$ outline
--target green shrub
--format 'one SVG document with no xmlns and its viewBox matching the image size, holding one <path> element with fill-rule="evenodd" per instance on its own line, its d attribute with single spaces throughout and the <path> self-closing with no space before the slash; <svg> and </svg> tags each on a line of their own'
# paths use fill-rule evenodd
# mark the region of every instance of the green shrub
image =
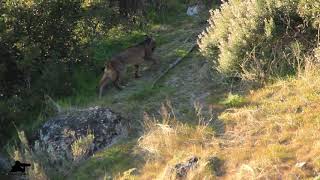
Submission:
<svg viewBox="0 0 320 180">
<path fill-rule="evenodd" d="M 308 25 L 315 22 L 319 15 L 320 10 L 314 1 L 300 0 L 247 0 L 243 1 L 237 0 L 230 0 L 229 2 L 222 5 L 221 8 L 211 12 L 211 16 L 209 20 L 209 26 L 200 36 L 198 43 L 201 51 L 204 55 L 215 63 L 219 71 L 225 74 L 230 75 L 240 74 L 248 78 L 259 79 L 264 79 L 273 75 L 284 75 L 296 73 L 304 64 L 301 57 L 303 53 L 307 52 L 313 45 L 317 35 L 317 30 Z M 314 7 L 312 11 L 309 6 Z"/>
<path fill-rule="evenodd" d="M 47 94 L 54 99 L 81 94 L 83 96 L 94 94 L 97 78 L 98 66 L 90 54 L 94 39 L 100 39 L 105 36 L 109 29 L 119 22 L 119 17 L 118 9 L 109 7 L 106 1 L 52 0 L 53 1 L 37 0 L 5 0 L 0 7 L 0 98 L 0 122 L 5 125 L 0 128 L 1 146 L 11 135 L 16 134 L 13 125 L 25 127 L 29 124 L 33 124 L 37 116 L 45 111 L 44 95 Z M 28 135 L 29 131 L 25 129 Z"/>
<path fill-rule="evenodd" d="M 220 102 L 220 104 L 222 104 L 228 107 L 238 107 L 244 104 L 245 103 L 245 99 L 241 96 L 237 94 L 233 94 L 229 93 L 227 98 Z"/>
<path fill-rule="evenodd" d="M 298 13 L 312 24 L 314 28 L 319 28 L 320 24 L 320 1 L 308 0 L 300 0 L 298 7 Z"/>
</svg>

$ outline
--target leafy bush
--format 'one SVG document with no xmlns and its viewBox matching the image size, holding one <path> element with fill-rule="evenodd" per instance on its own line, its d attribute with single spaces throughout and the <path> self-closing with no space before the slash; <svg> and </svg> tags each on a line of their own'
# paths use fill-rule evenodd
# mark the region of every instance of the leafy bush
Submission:
<svg viewBox="0 0 320 180">
<path fill-rule="evenodd" d="M 0 138 L 5 139 L 14 132 L 13 122 L 18 126 L 28 124 L 35 121 L 36 118 L 45 107 L 44 94 L 48 94 L 55 99 L 72 95 L 76 91 L 78 86 L 75 82 L 76 67 L 81 66 L 91 70 L 92 61 L 89 57 L 90 53 L 89 48 L 93 39 L 98 38 L 117 22 L 117 16 L 110 16 L 117 10 L 111 8 L 102 2 L 94 1 L 95 3 L 87 4 L 86 2 L 69 0 L 63 1 L 55 0 L 51 1 L 39 0 L 26 0 L 20 1 L 8 0 L 3 2 L 0 8 L 0 75 L 0 95 L 1 100 L 0 105 L 6 107 L 1 109 L 1 123 L 6 124 L 5 128 L 0 128 Z"/>
<path fill-rule="evenodd" d="M 244 104 L 245 102 L 245 101 L 244 97 L 241 96 L 237 94 L 233 94 L 229 93 L 227 98 L 220 102 L 220 103 L 228 107 L 238 107 Z"/>
<path fill-rule="evenodd" d="M 283 75 L 295 73 L 304 65 L 302 55 L 310 50 L 314 44 L 317 34 L 317 30 L 308 25 L 318 21 L 320 12 L 319 5 L 313 1 L 303 0 L 249 0 L 243 1 L 235 0 L 231 0 L 227 3 L 224 3 L 221 8 L 211 12 L 211 16 L 209 20 L 209 26 L 200 36 L 198 43 L 202 53 L 216 64 L 218 70 L 227 75 L 241 75 L 248 78 L 259 79 L 265 79 L 270 76 L 275 75 Z"/>
<path fill-rule="evenodd" d="M 320 3 L 319 1 L 307 0 L 300 0 L 300 2 L 298 6 L 298 13 L 312 24 L 314 28 L 319 28 L 320 24 Z"/>
</svg>

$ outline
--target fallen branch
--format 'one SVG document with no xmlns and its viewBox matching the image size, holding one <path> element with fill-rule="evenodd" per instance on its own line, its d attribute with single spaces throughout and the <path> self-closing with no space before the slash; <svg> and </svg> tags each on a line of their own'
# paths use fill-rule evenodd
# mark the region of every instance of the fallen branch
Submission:
<svg viewBox="0 0 320 180">
<path fill-rule="evenodd" d="M 171 64 L 170 64 L 168 68 L 160 74 L 152 84 L 151 88 L 154 88 L 155 84 L 164 76 L 172 69 L 184 59 L 197 45 L 197 43 L 194 43 L 188 50 L 186 54 L 184 56 L 180 57 L 177 59 Z"/>
</svg>

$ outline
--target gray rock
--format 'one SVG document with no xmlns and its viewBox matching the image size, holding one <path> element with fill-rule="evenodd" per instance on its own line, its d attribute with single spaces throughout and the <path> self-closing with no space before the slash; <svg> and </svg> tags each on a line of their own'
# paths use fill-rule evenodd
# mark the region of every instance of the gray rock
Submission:
<svg viewBox="0 0 320 180">
<path fill-rule="evenodd" d="M 188 16 L 193 16 L 198 14 L 199 12 L 199 8 L 196 4 L 195 6 L 189 7 L 188 6 L 187 13 Z"/>
<path fill-rule="evenodd" d="M 172 173 L 174 173 L 176 177 L 181 178 L 182 178 L 186 177 L 189 171 L 190 170 L 196 168 L 198 163 L 199 158 L 195 156 L 191 157 L 191 158 L 186 161 L 188 162 L 176 164 L 172 170 Z"/>
<path fill-rule="evenodd" d="M 109 146 L 116 142 L 118 139 L 127 135 L 127 130 L 124 124 L 124 120 L 121 116 L 107 108 L 95 107 L 93 108 L 83 109 L 60 113 L 55 117 L 51 118 L 40 128 L 33 141 L 33 147 L 36 152 L 43 152 L 49 155 L 48 160 L 53 163 L 61 163 L 62 159 L 67 161 L 74 160 L 72 153 L 72 145 L 77 139 L 87 137 L 89 132 L 94 135 L 93 141 L 89 148 L 89 152 L 85 155 L 84 159 L 93 153 Z"/>
</svg>

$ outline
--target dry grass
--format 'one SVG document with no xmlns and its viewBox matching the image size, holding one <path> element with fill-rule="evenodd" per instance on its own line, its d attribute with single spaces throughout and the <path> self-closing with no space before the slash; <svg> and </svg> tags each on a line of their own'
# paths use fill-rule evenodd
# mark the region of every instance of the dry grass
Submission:
<svg viewBox="0 0 320 180">
<path fill-rule="evenodd" d="M 123 179 L 123 177 L 134 179 L 176 179 L 174 174 L 170 173 L 171 168 L 178 163 L 184 162 L 189 158 L 193 156 L 199 157 L 199 160 L 197 168 L 189 172 L 187 179 L 212 179 L 213 175 L 208 170 L 207 163 L 207 158 L 216 154 L 216 144 L 214 144 L 214 132 L 207 126 L 207 122 L 211 119 L 206 119 L 200 115 L 201 108 L 196 108 L 198 111 L 199 123 L 196 127 L 192 127 L 177 121 L 169 103 L 167 103 L 161 107 L 162 120 L 160 121 L 145 115 L 145 132 L 138 142 L 139 152 L 143 152 L 146 153 L 146 162 L 142 169 L 139 171 L 139 175 L 129 176 L 124 173 L 122 177 L 118 177 L 118 179 Z"/>
<path fill-rule="evenodd" d="M 90 151 L 92 151 L 94 136 L 94 134 L 89 131 L 88 130 L 87 136 L 83 137 L 81 137 L 74 142 L 73 143 L 71 146 L 72 154 L 75 161 L 79 161 L 83 159 Z"/>
<path fill-rule="evenodd" d="M 126 175 L 127 179 L 179 179 L 168 173 L 175 164 L 184 162 L 192 156 L 198 156 L 200 160 L 197 167 L 188 173 L 187 179 L 216 179 L 213 171 L 208 169 L 208 157 L 217 156 L 225 161 L 226 173 L 220 178 L 227 179 L 298 179 L 315 178 L 320 170 L 320 141 L 319 137 L 320 123 L 320 75 L 319 66 L 307 66 L 305 73 L 300 73 L 299 77 L 287 80 L 281 80 L 264 88 L 254 91 L 245 97 L 246 104 L 238 108 L 229 108 L 218 117 L 225 122 L 226 131 L 223 136 L 215 137 L 207 122 L 211 120 L 198 113 L 199 125 L 192 127 L 177 121 L 169 105 L 164 105 L 161 109 L 163 120 L 159 121 L 145 115 L 145 132 L 138 142 L 139 148 L 146 154 L 147 160 L 144 166 L 134 175 Z M 199 107 L 196 112 L 200 112 Z"/>
<path fill-rule="evenodd" d="M 228 142 L 225 142 L 231 147 L 224 149 L 229 171 L 235 172 L 233 178 L 241 179 L 250 177 L 255 179 L 259 178 L 284 179 L 308 178 L 315 177 L 319 170 L 319 163 L 320 151 L 319 147 L 320 111 L 320 74 L 317 66 L 309 66 L 307 70 L 297 78 L 289 80 L 283 80 L 252 93 L 248 97 L 250 104 L 246 107 L 230 110 L 222 114 L 220 117 L 226 123 Z M 302 169 L 297 163 L 306 162 Z"/>
<path fill-rule="evenodd" d="M 25 135 L 24 131 L 18 131 L 18 133 L 19 139 L 21 143 L 20 146 L 11 146 L 7 149 L 10 156 L 13 160 L 31 164 L 31 167 L 27 167 L 26 170 L 27 178 L 33 180 L 45 180 L 49 179 L 41 163 L 41 159 L 38 159 L 36 155 L 35 156 L 35 152 L 28 147 L 28 141 Z"/>
</svg>

